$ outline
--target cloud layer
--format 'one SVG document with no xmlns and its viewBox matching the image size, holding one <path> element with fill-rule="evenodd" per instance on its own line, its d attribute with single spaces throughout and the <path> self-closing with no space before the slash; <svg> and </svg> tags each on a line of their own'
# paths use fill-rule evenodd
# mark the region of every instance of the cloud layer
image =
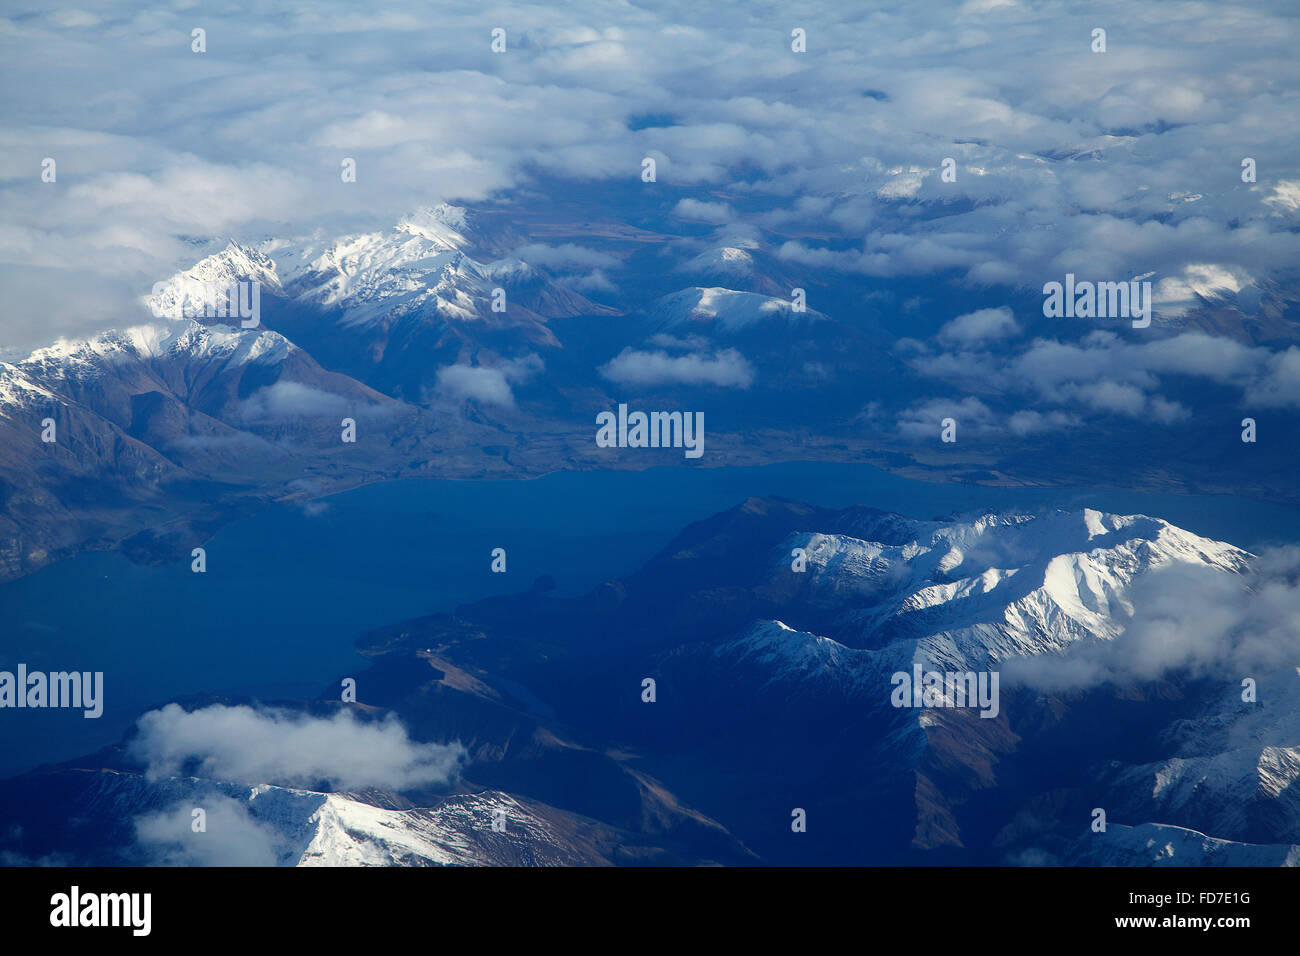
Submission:
<svg viewBox="0 0 1300 956">
<path fill-rule="evenodd" d="M 1033 287 L 1065 273 L 1116 279 L 1151 272 L 1171 310 L 1198 287 L 1244 283 L 1295 267 L 1300 258 L 1300 138 L 1287 90 L 1296 88 L 1296 23 L 1282 3 L 1222 8 L 1177 1 L 1150 8 L 1117 1 L 1076 8 L 1015 3 L 892 3 L 861 10 L 823 1 L 792 10 L 671 3 L 646 7 L 591 0 L 576 7 L 536 3 L 440 10 L 409 2 L 362 13 L 347 3 L 326 1 L 276 7 L 239 3 L 214 12 L 181 6 L 140 9 L 93 1 L 74 11 L 12 6 L 0 25 L 0 80 L 25 94 L 5 101 L 0 137 L 0 276 L 8 293 L 4 345 L 31 345 L 129 319 L 150 284 L 193 261 L 192 239 L 382 229 L 419 204 L 514 196 L 550 180 L 639 184 L 642 158 L 656 159 L 658 185 L 699 194 L 668 199 L 685 229 L 742 219 L 773 234 L 788 265 L 878 278 L 941 275 L 975 286 Z M 1091 52 L 1092 30 L 1107 29 L 1107 52 Z M 790 49 L 795 27 L 807 31 L 807 53 Z M 1242 182 L 1240 163 L 1256 161 L 1258 181 Z M 506 52 L 489 48 L 495 27 L 506 30 Z M 356 182 L 341 182 L 343 160 L 356 160 Z M 45 158 L 56 160 L 56 182 L 40 181 Z M 206 53 L 192 52 L 195 29 L 205 29 Z M 940 175 L 945 158 L 955 160 L 955 182 Z"/>
</svg>

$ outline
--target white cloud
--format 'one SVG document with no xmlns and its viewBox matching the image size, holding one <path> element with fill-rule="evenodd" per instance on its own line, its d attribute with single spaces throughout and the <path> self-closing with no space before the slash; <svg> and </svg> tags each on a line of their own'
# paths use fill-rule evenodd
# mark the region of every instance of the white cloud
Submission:
<svg viewBox="0 0 1300 956">
<path fill-rule="evenodd" d="M 1181 280 L 1189 264 L 1212 262 L 1244 282 L 1281 274 L 1300 259 L 1300 236 L 1291 228 L 1300 173 L 1300 133 L 1279 90 L 1296 77 L 1296 22 L 1282 2 L 1226 12 L 1187 0 L 1171 0 L 1155 18 L 1138 5 L 1109 0 L 1082 13 L 988 0 L 973 0 L 956 10 L 924 2 L 862 14 L 824 0 L 807 8 L 810 54 L 793 54 L 768 18 L 735 7 L 511 4 L 508 53 L 493 56 L 480 9 L 439 10 L 410 1 L 363 16 L 341 0 L 207 12 L 208 53 L 191 53 L 192 10 L 116 7 L 49 15 L 25 0 L 5 20 L 0 74 L 32 95 L 5 100 L 0 133 L 0 276 L 51 271 L 6 297 L 6 345 L 31 345 L 138 317 L 138 299 L 154 282 L 192 264 L 193 237 L 340 234 L 387 228 L 405 212 L 440 200 L 534 205 L 556 178 L 577 189 L 636 182 L 642 156 L 657 157 L 660 184 L 700 192 L 672 198 L 679 214 L 707 223 L 760 218 L 786 262 L 881 277 L 953 274 L 971 283 L 1032 287 L 1063 273 L 1119 277 L 1146 271 Z M 1105 22 L 1116 45 L 1104 56 L 1086 50 L 1093 22 Z M 1236 159 L 1248 151 L 1260 161 L 1259 186 L 1241 184 Z M 957 160 L 957 181 L 945 183 L 935 172 L 945 156 Z M 40 161 L 58 160 L 58 182 L 40 182 Z M 357 160 L 357 182 L 339 181 L 344 157 Z M 1214 37 L 1214 63 L 1187 37 Z M 727 186 L 728 202 L 705 198 L 715 186 Z M 641 127 L 643 116 L 669 116 L 664 123 Z"/>
<path fill-rule="evenodd" d="M 1285 351 L 1269 356 L 1265 363 L 1263 373 L 1253 382 L 1247 386 L 1245 396 L 1248 402 L 1267 407 L 1279 407 L 1300 408 L 1300 348 L 1293 346 Z"/>
<path fill-rule="evenodd" d="M 503 371 L 495 368 L 452 365 L 438 370 L 436 374 L 436 389 L 442 396 L 456 401 L 471 399 L 483 404 L 511 407 L 515 404 L 512 390 Z"/>
<path fill-rule="evenodd" d="M 898 416 L 896 427 L 900 435 L 910 440 L 921 441 L 933 441 L 940 438 L 943 420 L 951 417 L 956 423 L 958 441 L 963 436 L 995 436 L 1022 438 L 1070 429 L 1080 424 L 1082 419 L 1076 414 L 1059 410 L 1045 411 L 1021 409 L 1007 415 L 999 414 L 973 395 L 959 400 L 942 398 L 925 400 L 909 407 Z"/>
<path fill-rule="evenodd" d="M 702 201 L 690 198 L 683 198 L 674 206 L 673 213 L 677 218 L 689 221 L 713 224 L 724 224 L 732 220 L 736 216 L 734 211 L 727 203 Z"/>
<path fill-rule="evenodd" d="M 355 408 L 357 404 L 341 396 L 299 383 L 287 382 L 278 382 L 254 392 L 241 404 L 240 413 L 245 421 L 252 422 L 321 416 L 340 416 Z"/>
<path fill-rule="evenodd" d="M 940 436 L 944 419 L 952 418 L 956 423 L 958 441 L 963 434 L 990 434 L 999 430 L 998 419 L 994 412 L 978 398 L 968 396 L 960 400 L 944 399 L 933 399 L 914 405 L 903 412 L 897 422 L 897 429 L 903 437 L 913 440 L 934 440 Z"/>
<path fill-rule="evenodd" d="M 617 268 L 622 264 L 616 256 L 570 243 L 554 245 L 531 243 L 519 247 L 512 255 L 530 264 L 550 269 L 565 270 L 575 267 L 586 269 L 610 269 Z"/>
<path fill-rule="evenodd" d="M 628 348 L 597 370 L 604 378 L 622 385 L 651 386 L 666 384 L 707 385 L 748 389 L 755 378 L 754 367 L 736 349 L 725 349 L 711 355 L 697 351 L 681 355 L 672 355 L 662 350 L 649 351 Z"/>
<path fill-rule="evenodd" d="M 1270 194 L 1264 199 L 1265 203 L 1274 206 L 1279 213 L 1288 212 L 1294 212 L 1300 210 L 1300 181 L 1283 180 L 1277 183 Z"/>
<path fill-rule="evenodd" d="M 937 338 L 943 343 L 958 346 L 967 346 L 990 340 L 1005 338 L 1019 334 L 1020 330 L 1010 309 L 1005 307 L 978 310 L 958 316 L 947 323 L 939 330 Z"/>
<path fill-rule="evenodd" d="M 1300 407 L 1300 347 L 1278 352 L 1199 332 L 1188 332 L 1148 341 L 1128 341 L 1109 331 L 1095 331 L 1076 343 L 1037 338 L 1021 351 L 1007 357 L 986 352 L 934 352 L 911 339 L 902 344 L 909 353 L 908 362 L 920 373 L 988 395 L 1018 396 L 1042 406 L 1058 406 L 1170 422 L 1185 419 L 1190 411 L 1158 394 L 1165 376 L 1187 376 L 1240 390 L 1242 407 Z"/>
<path fill-rule="evenodd" d="M 1155 284 L 1153 297 L 1155 309 L 1163 315 L 1182 315 L 1198 305 L 1202 299 L 1212 299 L 1239 292 L 1249 281 L 1246 271 L 1212 264 L 1188 264 L 1179 276 L 1166 277 Z"/>
<path fill-rule="evenodd" d="M 493 366 L 471 366 L 458 364 L 439 369 L 436 374 L 436 390 L 442 397 L 453 401 L 474 400 L 482 404 L 513 408 L 515 403 L 511 384 L 525 381 L 542 368 L 542 361 L 537 355 L 530 355 L 519 359 L 502 361 Z"/>
<path fill-rule="evenodd" d="M 370 787 L 400 789 L 445 782 L 457 773 L 465 751 L 458 745 L 421 744 L 410 740 L 403 725 L 391 715 L 383 720 L 363 721 L 342 710 L 328 718 L 281 710 L 256 710 L 251 707 L 215 705 L 188 712 L 174 703 L 141 716 L 131 748 L 133 755 L 147 765 L 149 778 L 179 776 L 193 768 L 195 776 L 252 784 L 264 783 L 336 790 L 355 790 Z"/>
<path fill-rule="evenodd" d="M 256 820 L 249 814 L 247 804 L 214 792 L 178 803 L 168 809 L 145 814 L 135 819 L 137 841 L 148 854 L 152 865 L 221 866 L 274 866 L 277 861 L 277 844 L 280 838 L 273 827 Z M 192 829 L 194 808 L 202 809 L 205 815 L 204 830 L 196 832 Z"/>
</svg>

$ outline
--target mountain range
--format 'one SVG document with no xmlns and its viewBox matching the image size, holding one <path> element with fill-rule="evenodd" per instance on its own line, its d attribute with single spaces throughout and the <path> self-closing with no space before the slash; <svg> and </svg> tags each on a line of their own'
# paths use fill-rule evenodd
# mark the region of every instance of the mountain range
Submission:
<svg viewBox="0 0 1300 956">
<path fill-rule="evenodd" d="M 686 240 L 649 212 L 622 224 L 597 218 L 558 222 L 490 204 L 474 209 L 445 205 L 418 208 L 389 229 L 350 235 L 193 243 L 200 259 L 141 297 L 141 316 L 87 338 L 62 340 L 0 367 L 0 579 L 15 577 L 82 550 L 120 547 L 139 561 L 178 561 L 222 524 L 274 501 L 317 496 L 375 480 L 402 477 L 528 477 L 559 469 L 647 467 L 663 459 L 604 455 L 594 446 L 594 416 L 617 405 L 704 411 L 709 425 L 707 465 L 750 464 L 799 458 L 863 461 L 909 477 L 997 484 L 1116 484 L 1159 491 L 1244 493 L 1280 501 L 1295 498 L 1284 441 L 1290 420 L 1266 407 L 1251 410 L 1267 440 L 1243 449 L 1234 402 L 1213 388 L 1179 387 L 1178 401 L 1198 403 L 1193 419 L 1170 412 L 1155 430 L 1140 418 L 1112 417 L 1087 426 L 1076 411 L 1045 414 L 1012 404 L 1000 426 L 983 383 L 959 402 L 927 396 L 960 356 L 929 356 L 920 338 L 949 342 L 972 334 L 915 322 L 911 306 L 891 312 L 898 290 L 852 288 L 829 272 L 791 269 L 772 237 L 726 226 Z M 256 282 L 261 291 L 256 325 L 204 313 L 203 288 Z M 1166 333 L 1206 327 L 1239 343 L 1259 340 L 1244 316 L 1207 299 L 1202 310 Z M 1290 300 L 1279 291 L 1261 292 L 1256 305 L 1284 317 Z M 938 440 L 944 414 L 962 422 L 957 442 Z M 1125 384 L 1102 403 L 1132 404 Z M 342 439 L 345 418 L 356 422 L 354 444 Z M 595 247 L 565 241 L 584 235 Z"/>
<path fill-rule="evenodd" d="M 1296 864 L 1300 746 L 1294 666 L 1258 666 L 1258 700 L 1244 701 L 1238 668 L 1224 652 L 1205 668 L 1112 668 L 1096 681 L 1078 678 L 1087 662 L 1143 660 L 1144 608 L 1182 575 L 1203 575 L 1217 587 L 1253 588 L 1257 557 L 1153 518 L 1092 511 L 955 515 L 925 522 L 865 507 L 829 510 L 782 499 L 758 498 L 688 527 L 637 572 L 578 597 L 560 597 L 544 586 L 372 631 L 357 643 L 372 665 L 357 675 L 357 705 L 330 698 L 292 705 L 317 714 L 397 715 L 415 740 L 465 748 L 461 774 L 447 786 L 350 792 L 316 791 L 275 781 L 161 777 L 144 767 L 129 741 L 94 756 L 0 782 L 0 806 L 16 826 L 4 851 L 25 859 L 140 860 L 160 850 L 131 840 L 128 822 L 204 791 L 233 799 L 268 836 L 276 862 L 881 864 Z M 896 705 L 896 675 L 914 670 L 1002 675 L 997 708 Z M 490 808 L 508 805 L 515 828 L 482 834 Z M 84 828 L 43 825 L 75 808 Z M 806 832 L 791 828 L 795 811 L 804 812 Z M 1107 813 L 1104 831 L 1092 827 L 1098 807 Z"/>
</svg>

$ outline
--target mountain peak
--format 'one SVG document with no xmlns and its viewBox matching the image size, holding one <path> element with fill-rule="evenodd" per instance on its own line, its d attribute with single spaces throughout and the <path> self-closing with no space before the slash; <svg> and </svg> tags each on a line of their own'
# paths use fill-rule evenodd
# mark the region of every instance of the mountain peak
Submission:
<svg viewBox="0 0 1300 956">
<path fill-rule="evenodd" d="M 823 314 L 810 309 L 798 313 L 789 300 L 753 292 L 739 291 L 723 287 L 689 287 L 659 298 L 651 306 L 650 313 L 665 329 L 686 326 L 715 328 L 723 332 L 734 333 L 766 321 L 798 322 L 826 318 Z"/>
<path fill-rule="evenodd" d="M 468 236 L 472 228 L 468 212 L 465 208 L 443 203 L 432 206 L 419 207 L 399 220 L 396 227 L 398 231 L 416 235 L 449 248 L 462 249 L 469 244 Z"/>
</svg>

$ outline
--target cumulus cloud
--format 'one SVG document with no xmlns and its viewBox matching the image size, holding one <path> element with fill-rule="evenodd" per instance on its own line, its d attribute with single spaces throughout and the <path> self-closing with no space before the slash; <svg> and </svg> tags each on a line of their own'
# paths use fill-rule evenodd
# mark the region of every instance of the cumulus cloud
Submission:
<svg viewBox="0 0 1300 956">
<path fill-rule="evenodd" d="M 755 378 L 754 368 L 742 354 L 734 349 L 724 349 L 711 355 L 701 352 L 673 355 L 663 350 L 647 351 L 628 347 L 598 370 L 603 377 L 620 385 L 651 386 L 667 384 L 708 385 L 748 389 Z"/>
<path fill-rule="evenodd" d="M 328 718 L 283 710 L 256 710 L 252 707 L 215 705 L 188 712 L 175 702 L 142 716 L 130 750 L 145 765 L 150 779 L 186 775 L 252 784 L 264 783 L 341 791 L 377 787 L 397 790 L 445 782 L 455 776 L 465 753 L 459 745 L 424 744 L 411 741 L 403 725 L 393 716 L 377 721 L 360 721 L 349 711 L 340 711 Z"/>
<path fill-rule="evenodd" d="M 916 441 L 932 441 L 940 436 L 944 419 L 951 418 L 956 423 L 958 439 L 963 435 L 1021 438 L 1068 429 L 1080 424 L 1081 420 L 1078 415 L 1057 410 L 1044 412 L 1030 409 L 1020 409 L 1008 415 L 1000 414 L 973 395 L 959 400 L 943 398 L 929 399 L 912 405 L 897 416 L 896 429 L 902 437 Z"/>
<path fill-rule="evenodd" d="M 978 310 L 958 316 L 947 323 L 939 330 L 937 337 L 944 344 L 958 346 L 968 346 L 987 341 L 1005 338 L 1019 334 L 1020 330 L 1010 309 L 1005 307 Z"/>
<path fill-rule="evenodd" d="M 1267 356 L 1263 361 L 1260 373 L 1246 385 L 1245 394 L 1248 401 L 1267 407 L 1281 407 L 1300 408 L 1300 348 L 1293 346 L 1284 351 Z"/>
<path fill-rule="evenodd" d="M 995 415 L 991 409 L 976 397 L 969 396 L 961 400 L 935 399 L 916 404 L 904 411 L 898 419 L 897 428 L 902 436 L 915 440 L 933 439 L 940 434 L 944 420 L 950 418 L 957 422 L 959 432 L 986 433 L 994 430 Z"/>
<path fill-rule="evenodd" d="M 1172 674 L 1221 677 L 1234 683 L 1247 676 L 1293 665 L 1300 659 L 1300 548 L 1275 549 L 1260 555 L 1246 574 L 1237 574 L 1194 564 L 1177 563 L 1154 569 L 1138 579 L 1125 597 L 1134 609 L 1121 634 L 1112 640 L 1079 644 L 1064 654 L 1010 659 L 1003 665 L 1004 680 L 1047 691 L 1158 679 Z"/>
<path fill-rule="evenodd" d="M 482 404 L 513 408 L 515 400 L 511 384 L 525 381 L 544 365 L 538 356 L 530 355 L 520 359 L 503 361 L 493 366 L 471 366 L 458 364 L 442 368 L 437 371 L 435 389 L 441 397 L 454 401 L 473 400 Z"/>
<path fill-rule="evenodd" d="M 1142 341 L 1127 340 L 1109 331 L 1094 331 L 1075 343 L 1041 338 L 1009 356 L 976 349 L 969 351 L 934 351 L 915 341 L 900 343 L 910 365 L 920 373 L 988 396 L 998 394 L 1034 402 L 1036 406 L 1125 416 L 1169 423 L 1186 419 L 1190 410 L 1160 394 L 1163 383 L 1171 376 L 1189 377 L 1237 390 L 1244 406 L 1300 407 L 1300 348 L 1293 347 L 1281 352 L 1199 332 L 1188 332 Z"/>
<path fill-rule="evenodd" d="M 455 365 L 437 370 L 436 387 L 438 392 L 445 397 L 455 400 L 471 399 L 483 404 L 510 407 L 514 406 L 514 396 L 504 372 L 496 368 Z"/>
<path fill-rule="evenodd" d="M 1133 418 L 1144 418 L 1163 423 L 1171 423 L 1186 417 L 1190 413 L 1178 403 L 1145 393 L 1142 388 L 1133 384 L 1105 380 L 1091 383 L 1071 383 L 1061 387 L 1060 396 L 1094 412 L 1127 416 Z"/>
</svg>

